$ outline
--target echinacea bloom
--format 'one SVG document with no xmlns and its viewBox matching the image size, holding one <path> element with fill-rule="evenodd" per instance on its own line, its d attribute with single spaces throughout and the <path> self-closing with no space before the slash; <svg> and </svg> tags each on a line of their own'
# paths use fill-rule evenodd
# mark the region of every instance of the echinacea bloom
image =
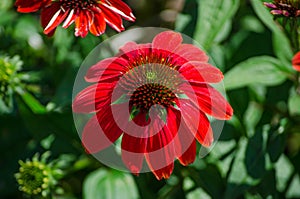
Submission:
<svg viewBox="0 0 300 199">
<path fill-rule="evenodd" d="M 292 65 L 295 70 L 300 72 L 300 52 L 299 52 L 297 53 L 296 53 L 292 60 Z"/>
<path fill-rule="evenodd" d="M 300 7 L 299 1 L 291 0 L 275 0 L 272 2 L 264 2 L 264 5 L 267 7 L 272 9 L 271 12 L 271 14 L 279 16 L 292 17 L 296 17 L 300 16 Z"/>
<path fill-rule="evenodd" d="M 98 36 L 104 33 L 106 29 L 106 23 L 114 29 L 119 32 L 125 30 L 122 22 L 122 18 L 131 21 L 135 21 L 135 18 L 129 6 L 121 0 L 51 0 L 36 0 L 32 1 L 26 0 L 17 0 L 16 4 L 19 12 L 34 12 L 41 9 L 41 22 L 44 29 L 44 33 L 49 36 L 53 35 L 58 25 L 61 24 L 63 28 L 68 28 L 71 24 L 75 23 L 75 36 L 85 37 L 88 33 L 90 31 L 93 35 Z"/>
<path fill-rule="evenodd" d="M 178 159 L 182 165 L 187 165 L 195 161 L 196 151 L 196 140 L 207 148 L 213 141 L 213 133 L 206 113 L 218 119 L 227 120 L 231 118 L 233 110 L 223 96 L 207 83 L 216 83 L 221 81 L 223 77 L 222 72 L 208 63 L 208 57 L 202 50 L 191 44 L 183 44 L 181 35 L 172 31 L 166 31 L 157 35 L 151 43 L 146 44 L 126 43 L 115 57 L 105 59 L 92 66 L 88 71 L 85 77 L 86 81 L 94 84 L 81 91 L 73 101 L 73 111 L 77 113 L 96 113 L 86 124 L 82 133 L 82 141 L 85 148 L 89 153 L 96 153 L 111 145 L 122 135 L 121 145 L 123 162 L 132 173 L 138 174 L 141 170 L 144 158 L 157 179 L 167 178 L 171 175 L 174 165 L 174 160 Z"/>
</svg>

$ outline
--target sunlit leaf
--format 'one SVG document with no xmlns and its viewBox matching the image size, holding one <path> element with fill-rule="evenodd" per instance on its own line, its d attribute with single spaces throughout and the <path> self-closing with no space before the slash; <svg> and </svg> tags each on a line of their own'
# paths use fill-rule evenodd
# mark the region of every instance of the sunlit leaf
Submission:
<svg viewBox="0 0 300 199">
<path fill-rule="evenodd" d="M 229 32 L 230 28 L 230 20 L 236 12 L 239 5 L 239 0 L 213 0 L 215 1 L 209 0 L 198 0 L 199 4 L 199 13 L 197 25 L 194 35 L 194 39 L 202 45 L 204 49 L 209 50 L 211 46 L 217 37 L 224 39 Z"/>
<path fill-rule="evenodd" d="M 136 186 L 131 175 L 127 173 L 119 172 L 121 171 L 112 170 L 98 169 L 88 175 L 83 184 L 83 199 L 113 199 L 117 198 L 128 199 L 133 199 L 138 198 Z"/>
<path fill-rule="evenodd" d="M 235 66 L 229 71 L 225 74 L 224 83 L 225 87 L 227 90 L 239 88 L 250 85 L 255 84 L 259 84 L 267 86 L 272 86 L 280 84 L 285 81 L 286 77 L 284 73 L 279 69 L 280 61 L 274 58 L 266 56 L 261 56 L 259 57 L 254 57 L 242 62 Z"/>
</svg>

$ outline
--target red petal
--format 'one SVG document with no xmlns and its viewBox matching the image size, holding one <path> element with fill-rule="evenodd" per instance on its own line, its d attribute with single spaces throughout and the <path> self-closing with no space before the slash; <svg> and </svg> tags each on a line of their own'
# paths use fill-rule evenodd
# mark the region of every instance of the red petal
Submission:
<svg viewBox="0 0 300 199">
<path fill-rule="evenodd" d="M 209 58 L 205 53 L 205 52 L 195 46 L 191 44 L 181 44 L 174 52 L 174 54 L 178 55 L 182 58 L 178 58 L 178 59 L 174 61 L 178 62 L 179 65 L 183 65 L 186 62 L 191 61 L 208 62 Z"/>
<path fill-rule="evenodd" d="M 152 50 L 151 48 L 151 44 L 150 43 L 142 44 L 137 44 L 134 42 L 129 42 L 124 45 L 124 46 L 120 48 L 120 52 L 118 55 L 125 59 L 130 63 L 132 63 L 128 65 L 135 66 L 139 66 L 139 64 L 144 62 L 144 58 L 150 55 Z"/>
<path fill-rule="evenodd" d="M 215 83 L 220 82 L 223 78 L 224 77 L 221 71 L 217 68 L 207 63 L 200 62 L 196 61 L 190 61 L 192 62 L 187 62 L 187 63 L 180 67 L 178 71 L 184 76 L 185 80 L 199 82 Z"/>
<path fill-rule="evenodd" d="M 172 32 L 174 31 L 166 31 L 157 35 L 153 40 L 152 45 L 154 49 L 161 49 L 169 52 L 173 52 L 181 43 L 182 42 L 182 38 L 180 33 Z"/>
<path fill-rule="evenodd" d="M 90 32 L 96 36 L 98 36 L 104 33 L 106 28 L 106 24 L 104 16 L 101 10 L 99 9 L 94 8 L 94 9 L 91 10 L 94 12 L 94 18 L 92 23 L 90 27 Z"/>
<path fill-rule="evenodd" d="M 113 119 L 112 114 L 110 108 L 110 106 L 108 106 L 104 108 L 89 120 L 84 129 L 82 135 L 82 142 L 85 148 L 88 153 L 96 153 L 108 147 L 109 146 L 119 138 L 122 133 L 122 131 L 116 124 Z"/>
<path fill-rule="evenodd" d="M 15 4 L 15 6 L 19 7 L 17 9 L 18 13 L 19 12 L 25 13 L 38 11 L 41 7 L 46 5 L 52 0 L 17 0 Z"/>
<path fill-rule="evenodd" d="M 174 163 L 171 163 L 171 164 L 163 168 L 156 170 L 152 170 L 153 173 L 157 179 L 158 180 L 160 180 L 164 178 L 164 179 L 168 179 L 172 173 L 172 172 L 174 168 Z M 149 161 L 148 164 L 149 166 Z"/>
<path fill-rule="evenodd" d="M 99 84 L 95 84 L 86 88 L 79 93 L 77 95 L 72 105 L 73 105 L 73 111 L 77 113 L 90 113 L 95 112 L 100 109 L 104 106 L 111 103 L 110 101 L 114 86 L 113 84 L 106 83 L 103 83 Z"/>
<path fill-rule="evenodd" d="M 297 54 L 293 57 L 292 61 L 292 64 L 294 69 L 300 72 L 300 52 L 296 53 Z"/>
<path fill-rule="evenodd" d="M 65 20 L 62 26 L 64 28 L 68 28 L 75 20 L 77 16 L 78 15 L 74 9 L 73 9 L 69 11 L 68 15 Z"/>
<path fill-rule="evenodd" d="M 125 29 L 122 23 L 122 20 L 120 16 L 114 12 L 104 6 L 105 5 L 99 4 L 99 6 L 103 13 L 105 18 L 105 21 L 114 29 L 119 32 L 123 31 Z"/>
<path fill-rule="evenodd" d="M 90 23 L 92 19 L 91 13 L 90 12 L 85 10 L 81 10 L 78 16 L 75 20 L 75 36 L 81 36 L 83 39 L 88 33 L 88 31 L 90 27 Z"/>
<path fill-rule="evenodd" d="M 135 174 L 139 173 L 142 167 L 143 160 L 145 151 L 146 151 L 147 138 L 143 137 L 135 137 L 128 134 L 124 133 L 122 140 L 122 159 L 125 164 L 130 171 Z"/>
<path fill-rule="evenodd" d="M 91 67 L 87 72 L 85 79 L 88 82 L 94 82 L 105 81 L 112 82 L 112 81 L 117 79 L 121 76 L 126 72 L 126 67 L 128 63 L 125 59 L 121 58 L 111 57 L 113 58 L 108 58 L 101 61 Z"/>
<path fill-rule="evenodd" d="M 196 140 L 194 139 L 190 145 L 185 151 L 181 151 L 180 153 L 181 155 L 178 159 L 182 165 L 186 166 L 194 162 L 196 157 Z"/>
<path fill-rule="evenodd" d="M 150 169 L 155 175 L 157 179 L 168 178 L 172 172 L 173 168 L 173 162 L 176 156 L 175 152 L 174 139 L 177 133 L 177 119 L 175 114 L 168 108 L 167 122 L 160 131 L 156 131 L 162 127 L 162 120 L 154 119 L 155 120 L 153 124 L 149 126 L 149 136 L 147 144 L 147 152 L 145 156 Z"/>
<path fill-rule="evenodd" d="M 127 42 L 126 44 L 119 49 L 121 53 L 121 55 L 123 54 L 130 53 L 137 50 L 139 47 L 139 45 L 134 42 Z"/>
<path fill-rule="evenodd" d="M 131 21 L 135 21 L 135 18 L 129 6 L 123 2 L 119 0 L 109 0 L 109 3 L 103 3 L 102 5 L 106 6 L 109 10 L 110 9 L 116 13 L 117 13 L 123 17 L 125 19 Z"/>
<path fill-rule="evenodd" d="M 203 83 L 189 82 L 192 86 L 193 90 L 190 90 L 190 87 L 185 86 L 187 85 L 182 85 L 181 89 L 186 93 L 191 100 L 195 103 L 196 107 L 199 106 L 200 109 L 204 112 L 218 119 L 227 120 L 231 118 L 233 114 L 233 110 L 229 103 L 226 100 L 218 91 L 209 85 Z M 198 103 L 193 99 L 197 98 L 198 102 Z"/>
<path fill-rule="evenodd" d="M 41 22 L 44 29 L 44 33 L 48 35 L 52 33 L 56 28 L 66 17 L 69 11 L 70 10 L 66 9 L 65 13 L 62 8 L 60 3 L 54 3 L 49 6 L 42 9 L 41 16 Z"/>
<path fill-rule="evenodd" d="M 191 102 L 190 104 L 190 100 L 182 100 L 184 103 L 181 104 L 180 107 L 183 119 L 186 125 L 185 124 L 183 128 L 187 127 L 187 130 L 182 130 L 184 131 L 188 131 L 194 135 L 199 142 L 200 143 L 204 146 L 207 147 L 211 145 L 213 141 L 213 133 L 208 119 L 204 113 L 200 110 L 198 110 Z"/>
</svg>

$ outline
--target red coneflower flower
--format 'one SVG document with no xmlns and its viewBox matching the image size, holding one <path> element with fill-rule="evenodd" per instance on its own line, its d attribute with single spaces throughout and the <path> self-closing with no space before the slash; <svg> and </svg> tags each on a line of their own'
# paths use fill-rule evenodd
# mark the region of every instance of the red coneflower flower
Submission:
<svg viewBox="0 0 300 199">
<path fill-rule="evenodd" d="M 181 34 L 170 31 L 159 33 L 154 39 L 152 43 L 146 44 L 138 44 L 131 42 L 124 45 L 117 56 L 100 61 L 89 69 L 85 77 L 86 81 L 95 83 L 82 91 L 77 95 L 73 103 L 73 111 L 79 113 L 96 113 L 85 126 L 82 135 L 82 141 L 84 146 L 89 153 L 95 153 L 109 146 L 123 134 L 121 145 L 123 161 L 129 170 L 136 174 L 140 172 L 144 158 L 157 179 L 168 178 L 173 171 L 175 157 L 179 160 L 182 165 L 188 165 L 194 161 L 196 154 L 196 139 L 204 146 L 210 146 L 213 141 L 213 133 L 206 113 L 218 119 L 230 119 L 233 113 L 232 108 L 219 92 L 207 83 L 216 83 L 222 81 L 223 75 L 221 71 L 207 63 L 208 58 L 204 52 L 191 44 L 182 44 Z"/>
<path fill-rule="evenodd" d="M 295 70 L 300 72 L 300 52 L 299 52 L 295 54 L 292 60 L 292 65 Z"/>
<path fill-rule="evenodd" d="M 104 33 L 106 28 L 106 22 L 114 29 L 119 32 L 124 30 L 121 17 L 125 19 L 133 22 L 135 18 L 131 10 L 123 1 L 119 0 L 49 0 L 36 0 L 32 1 L 26 0 L 17 0 L 16 4 L 19 12 L 34 12 L 41 8 L 41 22 L 44 29 L 44 33 L 49 36 L 53 35 L 57 26 L 62 23 L 64 28 L 68 28 L 71 24 L 75 22 L 75 35 L 78 36 L 85 37 L 88 33 L 88 31 L 97 36 L 98 36 Z"/>
</svg>

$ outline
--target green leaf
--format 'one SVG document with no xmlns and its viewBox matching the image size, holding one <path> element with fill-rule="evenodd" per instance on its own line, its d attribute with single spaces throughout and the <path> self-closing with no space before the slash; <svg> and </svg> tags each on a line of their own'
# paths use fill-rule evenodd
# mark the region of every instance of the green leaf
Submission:
<svg viewBox="0 0 300 199">
<path fill-rule="evenodd" d="M 128 95 L 124 94 L 121 96 L 121 97 L 113 102 L 112 101 L 112 105 L 119 104 L 121 104 L 129 101 Z"/>
<path fill-rule="evenodd" d="M 41 114 L 46 113 L 46 108 L 32 95 L 30 93 L 26 92 L 23 93 L 19 92 L 20 95 L 22 99 L 25 103 L 32 111 L 33 113 L 37 114 Z"/>
<path fill-rule="evenodd" d="M 247 146 L 245 156 L 245 163 L 247 170 L 248 174 L 253 178 L 257 179 L 262 177 L 265 174 L 266 170 L 265 148 L 265 141 L 263 136 L 263 132 L 259 130 L 249 139 Z M 266 129 L 262 130 L 266 132 Z"/>
<path fill-rule="evenodd" d="M 133 179 L 131 175 L 127 173 L 119 172 L 121 171 L 112 170 L 98 169 L 88 175 L 83 184 L 83 199 L 113 199 L 117 198 L 128 199 L 133 199 L 138 198 L 137 188 Z"/>
<path fill-rule="evenodd" d="M 289 198 L 300 198 L 300 188 L 299 190 L 300 184 L 300 179 L 299 175 L 295 175 L 295 176 L 292 180 L 291 184 L 287 192 L 286 197 Z"/>
<path fill-rule="evenodd" d="M 292 115 L 300 115 L 300 95 L 296 94 L 296 93 L 294 89 L 294 87 L 290 94 L 290 96 L 288 100 L 288 105 L 289 113 Z"/>
<path fill-rule="evenodd" d="M 199 4 L 199 12 L 196 29 L 194 35 L 194 39 L 202 45 L 204 49 L 209 50 L 216 38 L 220 41 L 220 38 L 224 39 L 228 35 L 230 28 L 231 30 L 230 20 L 236 12 L 239 6 L 239 0 L 213 0 L 215 1 L 209 0 L 198 0 Z"/>
<path fill-rule="evenodd" d="M 291 62 L 293 56 L 293 52 L 291 47 L 285 35 L 278 32 L 274 32 L 273 37 L 273 46 L 274 52 L 276 55 L 281 61 L 283 63 L 281 67 L 282 70 L 289 73 L 294 73 L 294 71 L 292 67 Z"/>
<path fill-rule="evenodd" d="M 253 101 L 251 101 L 244 115 L 244 124 L 246 128 L 247 132 L 247 134 L 249 137 L 253 136 L 255 132 L 255 128 L 258 123 L 260 120 L 262 116 L 263 112 L 263 108 L 257 103 Z"/>
<path fill-rule="evenodd" d="M 52 144 L 55 139 L 55 135 L 52 134 L 48 136 L 42 140 L 41 141 L 40 143 L 43 148 L 47 150 L 50 149 L 50 148 Z"/>
<path fill-rule="evenodd" d="M 228 90 L 240 88 L 246 86 L 255 84 L 259 84 L 267 86 L 274 86 L 282 83 L 285 81 L 286 77 L 282 71 L 278 68 L 281 64 L 279 60 L 272 57 L 266 56 L 257 56 L 259 57 L 254 57 L 247 60 L 238 64 L 225 74 L 224 83 L 226 89 Z"/>
<path fill-rule="evenodd" d="M 186 26 L 191 22 L 192 18 L 190 15 L 183 14 L 179 13 L 176 20 L 175 26 L 175 30 L 179 32 L 183 31 Z"/>
<path fill-rule="evenodd" d="M 216 165 L 210 164 L 205 167 L 205 168 L 198 171 L 192 168 L 189 169 L 190 175 L 192 179 L 198 186 L 203 188 L 212 198 L 222 198 L 222 194 L 224 193 L 225 189 L 225 184 L 224 180 L 223 180 L 220 172 Z"/>
<path fill-rule="evenodd" d="M 239 142 L 238 148 L 236 152 L 234 161 L 233 162 L 232 167 L 228 175 L 228 181 L 224 198 L 229 199 L 233 198 L 237 198 L 245 193 L 245 191 L 254 186 L 258 184 L 259 181 L 252 178 L 248 175 L 245 164 L 244 163 L 245 158 L 246 150 L 248 143 L 246 138 L 242 138 Z"/>
<path fill-rule="evenodd" d="M 286 128 L 286 125 L 287 121 L 285 120 L 281 120 L 280 124 L 276 129 L 272 128 L 268 133 L 267 149 L 266 150 L 270 157 L 270 159 L 273 163 L 277 162 L 280 157 L 284 151 L 285 148 L 287 135 L 284 132 Z"/>
<path fill-rule="evenodd" d="M 275 164 L 276 174 L 276 178 L 277 188 L 279 191 L 283 191 L 285 189 L 286 185 L 288 182 L 290 177 L 293 172 L 293 166 L 289 160 L 285 155 L 282 155 L 279 159 Z"/>
<path fill-rule="evenodd" d="M 262 197 L 263 198 L 267 198 L 269 197 L 274 198 L 278 198 L 278 195 L 276 187 L 276 172 L 273 168 L 272 170 L 267 171 L 265 175 L 263 177 L 260 184 L 258 185 L 257 189 L 259 193 Z"/>
</svg>

